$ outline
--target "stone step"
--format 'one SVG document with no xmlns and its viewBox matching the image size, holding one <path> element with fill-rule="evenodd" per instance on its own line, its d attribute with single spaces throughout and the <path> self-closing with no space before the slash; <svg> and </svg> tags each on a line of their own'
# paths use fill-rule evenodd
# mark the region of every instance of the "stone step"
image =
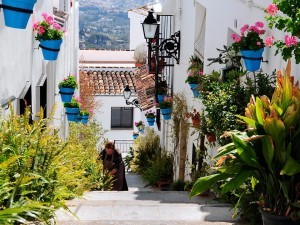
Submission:
<svg viewBox="0 0 300 225">
<path fill-rule="evenodd" d="M 149 220 L 145 221 L 145 220 L 136 221 L 126 220 L 127 221 L 121 220 L 113 220 L 111 221 L 65 221 L 61 221 L 56 225 L 243 225 L 242 223 L 234 222 L 236 223 L 228 222 L 214 222 L 200 221 L 202 222 L 196 221 L 157 221 Z"/>
</svg>

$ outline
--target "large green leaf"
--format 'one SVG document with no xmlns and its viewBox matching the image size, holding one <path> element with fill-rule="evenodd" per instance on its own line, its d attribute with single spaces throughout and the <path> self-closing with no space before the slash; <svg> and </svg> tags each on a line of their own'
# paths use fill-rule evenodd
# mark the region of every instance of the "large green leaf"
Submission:
<svg viewBox="0 0 300 225">
<path fill-rule="evenodd" d="M 298 122 L 299 116 L 299 111 L 295 104 L 293 104 L 289 106 L 285 112 L 282 118 L 285 126 L 286 130 L 288 130 L 294 125 Z"/>
<path fill-rule="evenodd" d="M 221 147 L 218 149 L 219 153 L 215 156 L 214 155 L 213 159 L 216 159 L 222 156 L 227 154 L 236 152 L 236 148 L 234 144 L 235 143 L 230 143 L 226 145 Z"/>
<path fill-rule="evenodd" d="M 290 104 L 292 99 L 292 90 L 293 88 L 292 83 L 290 79 L 290 76 L 287 76 L 287 73 L 284 77 L 283 89 L 282 98 L 281 105 L 282 103 L 281 108 L 283 109 L 284 113 Z"/>
<path fill-rule="evenodd" d="M 190 197 L 196 196 L 197 195 L 205 191 L 210 188 L 213 184 L 217 183 L 218 181 L 227 179 L 227 178 L 231 176 L 228 174 L 215 174 L 208 176 L 199 178 L 195 183 L 190 193 Z"/>
<path fill-rule="evenodd" d="M 266 134 L 272 137 L 275 151 L 276 158 L 283 164 L 285 160 L 285 158 L 283 152 L 284 150 L 285 152 L 285 137 L 286 139 L 285 127 L 282 121 L 278 119 L 274 118 L 269 118 L 265 120 L 264 128 L 266 133 Z"/>
<path fill-rule="evenodd" d="M 222 167 L 216 169 L 222 173 L 231 174 L 235 174 L 239 172 L 243 164 L 237 163 L 236 163 L 232 165 L 222 165 Z"/>
<path fill-rule="evenodd" d="M 283 169 L 282 169 L 280 173 L 281 175 L 285 175 L 292 176 L 298 173 L 300 173 L 300 164 L 295 160 L 291 157 L 290 157 L 285 164 Z"/>
<path fill-rule="evenodd" d="M 255 106 L 256 106 L 255 110 L 256 114 L 257 122 L 262 125 L 263 125 L 264 121 L 264 110 L 263 108 L 261 99 L 257 97 L 256 100 Z"/>
<path fill-rule="evenodd" d="M 270 169 L 271 167 L 271 163 L 274 157 L 274 147 L 272 139 L 270 136 L 265 136 L 261 138 L 262 144 L 263 149 L 262 149 L 265 160 L 269 167 Z"/>
<path fill-rule="evenodd" d="M 254 128 L 256 128 L 256 121 L 250 118 L 244 116 L 238 115 L 236 115 L 236 116 L 244 121 L 250 126 Z"/>
<path fill-rule="evenodd" d="M 246 164 L 256 168 L 259 168 L 259 163 L 258 163 L 256 154 L 253 148 L 244 141 L 238 137 L 234 135 L 233 134 L 232 139 L 234 143 L 237 148 L 237 151 L 242 161 Z"/>
<path fill-rule="evenodd" d="M 230 191 L 237 189 L 249 178 L 252 171 L 247 169 L 243 169 L 245 170 L 242 170 L 233 178 L 224 185 L 222 189 L 222 194 L 224 194 Z"/>
</svg>

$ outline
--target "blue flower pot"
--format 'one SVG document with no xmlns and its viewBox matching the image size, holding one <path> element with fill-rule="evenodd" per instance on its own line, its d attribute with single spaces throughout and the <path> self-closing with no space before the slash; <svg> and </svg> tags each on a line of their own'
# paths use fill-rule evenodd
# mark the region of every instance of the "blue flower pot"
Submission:
<svg viewBox="0 0 300 225">
<path fill-rule="evenodd" d="M 255 51 L 253 50 L 241 50 L 242 57 L 244 61 L 245 66 L 247 70 L 248 71 L 252 72 L 256 71 L 260 69 L 260 67 L 262 59 L 262 55 L 264 50 L 264 48 L 262 48 L 260 49 Z"/>
<path fill-rule="evenodd" d="M 49 60 L 52 61 L 57 59 L 59 51 L 60 51 L 60 47 L 62 42 L 62 39 L 58 39 L 60 40 L 40 40 L 40 44 L 39 47 L 43 49 L 42 50 L 43 56 L 45 60 Z"/>
<path fill-rule="evenodd" d="M 76 124 L 77 123 L 80 122 L 82 118 L 81 117 L 79 113 L 78 113 L 75 119 Z"/>
<path fill-rule="evenodd" d="M 3 9 L 5 24 L 5 26 L 20 29 L 26 29 L 28 21 L 32 12 L 34 5 L 35 4 L 37 0 L 2 0 Z"/>
<path fill-rule="evenodd" d="M 158 103 L 162 102 L 164 99 L 165 95 L 157 95 Z"/>
<path fill-rule="evenodd" d="M 138 131 L 141 133 L 145 132 L 144 131 L 144 129 L 139 129 L 138 127 Z"/>
<path fill-rule="evenodd" d="M 154 126 L 155 118 L 146 118 L 149 126 Z"/>
<path fill-rule="evenodd" d="M 76 122 L 77 116 L 78 118 L 79 108 L 73 108 L 65 107 L 65 109 L 68 121 L 71 121 Z"/>
<path fill-rule="evenodd" d="M 198 98 L 198 97 L 200 94 L 198 90 L 199 84 L 195 84 L 189 83 L 189 84 L 194 96 L 194 98 Z"/>
<path fill-rule="evenodd" d="M 166 120 L 170 120 L 171 118 L 172 109 L 170 108 L 166 108 L 162 109 L 163 108 L 160 109 L 163 116 L 163 119 Z"/>
<path fill-rule="evenodd" d="M 82 116 L 81 117 L 81 123 L 83 124 L 87 124 L 88 122 L 89 115 L 88 117 L 88 115 L 84 115 Z"/>
<path fill-rule="evenodd" d="M 74 90 L 76 89 L 72 88 L 60 87 L 59 90 L 60 90 L 59 93 L 60 93 L 62 102 L 71 102 L 72 97 L 74 93 Z"/>
<path fill-rule="evenodd" d="M 139 135 L 140 134 L 135 134 L 134 136 L 133 134 L 133 139 L 136 140 Z"/>
</svg>

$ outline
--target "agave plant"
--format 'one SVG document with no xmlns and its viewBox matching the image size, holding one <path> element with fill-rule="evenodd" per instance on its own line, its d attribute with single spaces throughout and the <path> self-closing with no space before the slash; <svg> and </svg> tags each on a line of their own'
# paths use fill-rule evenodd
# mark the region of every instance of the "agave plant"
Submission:
<svg viewBox="0 0 300 225">
<path fill-rule="evenodd" d="M 277 84 L 271 100 L 265 96 L 252 98 L 245 111 L 245 116 L 237 116 L 248 125 L 247 131 L 243 132 L 234 131 L 230 132 L 232 139 L 232 143 L 222 147 L 216 157 L 214 158 L 218 160 L 216 164 L 215 173 L 209 176 L 200 178 L 194 185 L 191 194 L 192 197 L 203 192 L 219 181 L 227 181 L 222 188 L 222 193 L 233 191 L 238 189 L 241 185 L 246 183 L 251 184 L 254 194 L 253 199 L 256 199 L 262 210 L 280 216 L 292 218 L 297 221 L 300 217 L 299 193 L 297 194 L 296 187 L 300 185 L 300 93 L 298 82 L 294 83 L 293 77 L 290 76 L 291 65 L 289 61 L 284 77 L 279 70 L 277 77 Z"/>
</svg>

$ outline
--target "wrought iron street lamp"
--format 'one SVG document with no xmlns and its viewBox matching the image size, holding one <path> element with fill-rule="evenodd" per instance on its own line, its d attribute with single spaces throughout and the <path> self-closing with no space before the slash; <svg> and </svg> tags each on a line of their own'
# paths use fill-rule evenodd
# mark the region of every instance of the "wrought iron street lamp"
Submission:
<svg viewBox="0 0 300 225">
<path fill-rule="evenodd" d="M 131 96 L 132 92 L 128 85 L 127 84 L 123 91 L 123 95 L 127 105 L 133 105 L 141 110 L 143 110 L 140 107 L 139 103 L 137 99 L 132 99 L 134 100 L 130 101 L 129 100 Z"/>
</svg>

